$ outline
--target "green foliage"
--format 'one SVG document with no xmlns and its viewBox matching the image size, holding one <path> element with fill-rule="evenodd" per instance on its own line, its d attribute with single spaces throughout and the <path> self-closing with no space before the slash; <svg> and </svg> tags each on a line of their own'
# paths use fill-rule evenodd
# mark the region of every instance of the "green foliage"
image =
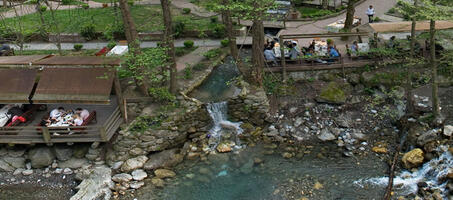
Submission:
<svg viewBox="0 0 453 200">
<path fill-rule="evenodd" d="M 192 48 L 194 45 L 194 41 L 192 40 L 188 40 L 184 41 L 184 47 L 187 48 Z"/>
<path fill-rule="evenodd" d="M 176 97 L 172 94 L 169 91 L 167 87 L 154 87 L 149 89 L 149 93 L 151 97 L 153 97 L 156 102 L 163 103 L 171 103 L 175 101 L 176 99 Z"/>
<path fill-rule="evenodd" d="M 315 18 L 324 16 L 333 14 L 333 12 L 329 10 L 320 9 L 316 8 L 308 7 L 298 7 L 296 8 L 301 14 L 301 18 Z"/>
<path fill-rule="evenodd" d="M 191 13 L 191 9 L 189 8 L 183 8 L 182 11 L 183 14 L 190 14 Z"/>
<path fill-rule="evenodd" d="M 207 65 L 206 64 L 201 62 L 202 63 L 198 63 L 193 66 L 193 69 L 197 71 L 199 71 L 203 70 L 207 68 Z"/>
<path fill-rule="evenodd" d="M 95 26 L 92 24 L 87 24 L 83 26 L 82 27 L 80 31 L 81 36 L 85 38 L 87 40 L 91 40 L 96 39 L 96 35 Z"/>
<path fill-rule="evenodd" d="M 29 4 L 37 4 L 38 2 L 38 0 L 30 0 L 25 3 Z"/>
<path fill-rule="evenodd" d="M 320 94 L 320 97 L 326 100 L 333 102 L 344 102 L 346 101 L 346 97 L 345 93 L 341 88 L 341 87 L 338 83 L 332 82 L 330 82 L 327 87 L 323 88 Z"/>
<path fill-rule="evenodd" d="M 210 17 L 211 24 L 212 23 L 217 23 L 218 21 L 218 17 L 217 16 L 214 16 Z"/>
<path fill-rule="evenodd" d="M 190 48 L 182 47 L 176 47 L 175 50 L 175 55 L 178 57 L 183 56 L 195 50 L 196 49 L 198 48 L 195 46 L 194 46 Z"/>
<path fill-rule="evenodd" d="M 133 6 L 134 4 L 134 0 L 130 0 L 127 2 L 129 6 Z"/>
<path fill-rule="evenodd" d="M 379 17 L 375 17 L 373 21 L 376 22 L 381 22 L 382 21 Z"/>
<path fill-rule="evenodd" d="M 40 11 L 41 12 L 45 12 L 47 10 L 47 6 L 43 5 L 42 5 L 39 7 Z"/>
<path fill-rule="evenodd" d="M 190 79 L 194 78 L 193 77 L 193 71 L 191 66 L 189 64 L 184 70 L 184 76 L 183 78 L 187 80 Z"/>
<path fill-rule="evenodd" d="M 61 0 L 62 4 L 65 5 L 72 5 L 74 1 L 75 0 Z"/>
<path fill-rule="evenodd" d="M 110 40 L 120 39 L 124 39 L 126 38 L 123 24 L 121 23 L 117 23 L 113 25 L 107 28 L 107 29 L 104 33 L 104 35 L 103 35 L 105 39 Z"/>
<path fill-rule="evenodd" d="M 161 85 L 168 80 L 168 72 L 162 74 L 162 68 L 166 68 L 168 58 L 165 48 L 148 48 L 150 49 L 143 50 L 141 54 L 136 55 L 131 52 L 133 52 L 132 48 L 125 56 L 125 64 L 121 70 L 121 74 L 124 76 L 132 77 L 137 80 L 146 80 L 150 85 L 152 87 Z M 139 70 L 143 68 L 145 70 Z"/>
<path fill-rule="evenodd" d="M 396 13 L 396 8 L 392 7 L 394 8 L 390 8 L 388 11 L 389 14 L 393 14 Z"/>
<path fill-rule="evenodd" d="M 184 21 L 177 21 L 173 23 L 173 30 L 175 38 L 178 38 L 184 33 L 186 24 L 185 25 Z"/>
<path fill-rule="evenodd" d="M 223 47 L 227 47 L 229 44 L 229 40 L 228 39 L 225 39 L 221 40 L 221 46 Z"/>
<path fill-rule="evenodd" d="M 89 8 L 89 4 L 85 3 L 84 3 L 81 5 L 83 9 L 88 9 Z"/>
<path fill-rule="evenodd" d="M 212 49 L 203 54 L 204 57 L 210 60 L 215 58 L 219 56 L 221 54 L 221 50 L 219 49 Z"/>
<path fill-rule="evenodd" d="M 114 41 L 110 41 L 107 46 L 107 48 L 112 49 L 116 46 L 116 42 Z"/>
<path fill-rule="evenodd" d="M 213 36 L 216 38 L 224 38 L 226 34 L 226 29 L 224 25 L 222 24 L 216 24 L 213 30 Z"/>
<path fill-rule="evenodd" d="M 80 51 L 83 47 L 83 45 L 81 44 L 74 44 L 73 48 L 74 48 L 75 51 Z"/>
<path fill-rule="evenodd" d="M 168 117 L 166 114 L 162 113 L 158 114 L 160 115 L 154 116 L 141 116 L 137 117 L 133 124 L 130 126 L 129 131 L 136 133 L 142 133 L 147 130 L 150 129 L 154 129 L 160 127 L 162 122 Z"/>
</svg>

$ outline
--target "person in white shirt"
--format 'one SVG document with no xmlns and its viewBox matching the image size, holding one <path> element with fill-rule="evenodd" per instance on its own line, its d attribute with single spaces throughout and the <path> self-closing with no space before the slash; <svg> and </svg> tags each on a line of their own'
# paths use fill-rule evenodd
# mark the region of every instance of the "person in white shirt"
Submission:
<svg viewBox="0 0 453 200">
<path fill-rule="evenodd" d="M 77 114 L 73 115 L 74 120 L 72 124 L 70 125 L 75 126 L 81 126 L 83 124 L 83 120 L 81 116 L 79 115 L 81 114 Z"/>
<path fill-rule="evenodd" d="M 76 111 L 76 113 L 80 115 L 84 121 L 85 120 L 89 117 L 90 114 L 88 110 L 80 108 L 77 108 Z"/>
<path fill-rule="evenodd" d="M 373 23 L 373 18 L 375 14 L 375 11 L 372 5 L 370 5 L 366 12 L 367 16 L 368 14 L 369 23 Z"/>
<path fill-rule="evenodd" d="M 50 113 L 49 118 L 50 116 L 50 120 L 51 119 L 57 120 L 56 119 L 64 114 L 64 108 L 62 107 L 58 107 L 57 109 L 53 109 Z"/>
</svg>

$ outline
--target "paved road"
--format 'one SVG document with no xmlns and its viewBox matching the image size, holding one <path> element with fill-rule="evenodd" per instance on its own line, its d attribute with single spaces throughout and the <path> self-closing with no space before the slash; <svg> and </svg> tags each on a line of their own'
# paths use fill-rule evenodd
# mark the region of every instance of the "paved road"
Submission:
<svg viewBox="0 0 453 200">
<path fill-rule="evenodd" d="M 100 49 L 106 46 L 107 46 L 108 42 L 86 42 L 88 43 L 62 43 L 62 49 L 65 50 L 72 50 L 74 45 L 75 44 L 83 44 L 83 49 Z M 28 43 L 24 45 L 24 50 L 57 50 L 56 44 L 52 43 Z M 195 47 L 196 46 L 203 47 L 212 47 L 219 46 L 220 44 L 220 40 L 212 39 L 195 39 L 194 41 L 193 39 Z M 158 46 L 156 41 L 146 41 L 141 43 L 141 48 L 149 48 Z M 175 40 L 175 43 L 174 43 L 176 47 L 182 47 L 184 46 L 183 42 L 190 39 L 185 39 L 183 40 Z M 11 44 L 9 45 L 16 50 L 20 48 L 16 45 Z"/>
</svg>

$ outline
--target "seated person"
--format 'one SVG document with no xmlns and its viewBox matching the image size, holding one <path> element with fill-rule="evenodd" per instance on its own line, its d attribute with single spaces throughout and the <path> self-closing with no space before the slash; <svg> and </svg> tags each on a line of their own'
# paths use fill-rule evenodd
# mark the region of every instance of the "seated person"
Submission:
<svg viewBox="0 0 453 200">
<path fill-rule="evenodd" d="M 396 39 L 395 41 L 396 37 L 394 36 L 392 36 L 389 41 L 388 41 L 386 46 L 387 48 L 391 48 L 392 49 L 397 47 L 398 45 Z"/>
<path fill-rule="evenodd" d="M 339 53 L 336 48 L 332 47 L 329 47 L 328 50 L 330 59 L 331 58 L 336 58 L 340 57 Z"/>
<path fill-rule="evenodd" d="M 72 126 L 80 126 L 82 125 L 84 120 L 82 118 L 80 114 L 76 114 L 71 117 L 74 119 L 72 123 L 69 124 Z"/>
<path fill-rule="evenodd" d="M 6 44 L 0 43 L 0 56 L 4 55 L 5 54 L 11 49 L 10 46 Z"/>
<path fill-rule="evenodd" d="M 75 112 L 77 114 L 81 116 L 83 120 L 85 120 L 89 117 L 90 113 L 88 110 L 80 108 L 77 108 Z"/>
<path fill-rule="evenodd" d="M 309 58 L 313 56 L 314 56 L 314 49 L 309 49 L 308 52 L 305 53 L 305 56 L 309 57 Z M 318 58 L 315 58 L 314 61 L 320 63 L 324 63 L 324 64 L 328 62 L 326 61 L 324 61 Z"/>
<path fill-rule="evenodd" d="M 298 48 L 296 43 L 292 43 L 290 46 L 290 50 L 289 55 L 290 55 L 290 59 L 293 60 L 297 59 L 301 54 L 301 52 Z"/>
<path fill-rule="evenodd" d="M 315 45 L 316 43 L 314 39 L 310 44 L 308 48 L 311 49 L 315 50 L 313 49 L 315 49 Z"/>
<path fill-rule="evenodd" d="M 349 47 L 346 43 L 346 46 L 347 52 L 349 56 L 357 56 L 358 54 L 359 49 L 357 41 L 354 41 L 352 45 Z"/>
<path fill-rule="evenodd" d="M 53 109 L 50 113 L 49 117 L 50 119 L 54 119 L 54 120 L 61 116 L 65 113 L 65 111 L 63 107 L 58 107 L 57 109 Z"/>
<path fill-rule="evenodd" d="M 270 61 L 275 65 L 277 65 L 276 58 L 276 57 L 271 47 L 267 47 L 264 52 L 264 56 L 266 60 L 266 61 Z"/>
<path fill-rule="evenodd" d="M 280 45 L 279 43 L 275 43 L 274 48 L 273 46 L 273 51 L 276 58 L 281 58 L 281 52 Z"/>
</svg>

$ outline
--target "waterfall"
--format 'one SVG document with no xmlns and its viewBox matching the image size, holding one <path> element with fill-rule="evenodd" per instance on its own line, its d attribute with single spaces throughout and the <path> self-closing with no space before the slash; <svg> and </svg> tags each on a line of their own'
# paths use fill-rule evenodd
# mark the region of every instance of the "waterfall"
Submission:
<svg viewBox="0 0 453 200">
<path fill-rule="evenodd" d="M 239 122 L 232 122 L 227 119 L 227 110 L 228 112 L 227 102 L 223 101 L 224 102 L 210 103 L 207 106 L 207 110 L 214 123 L 212 128 L 210 129 L 209 134 L 210 138 L 211 138 L 215 139 L 215 143 L 213 144 L 213 148 L 215 148 L 220 142 L 222 138 L 222 134 L 225 129 L 234 131 L 236 136 L 244 132 L 240 126 L 243 123 Z M 237 148 L 240 143 L 238 138 L 236 137 L 236 144 Z"/>
<path fill-rule="evenodd" d="M 393 181 L 394 186 L 396 191 L 398 191 L 402 195 L 416 194 L 418 190 L 418 183 L 423 181 L 427 183 L 428 188 L 435 189 L 440 189 L 444 196 L 446 196 L 446 187 L 448 180 L 446 177 L 449 172 L 450 167 L 453 166 L 453 157 L 446 146 L 442 146 L 437 149 L 442 153 L 437 159 L 433 159 L 426 163 L 420 168 L 414 172 L 407 171 L 403 171 L 400 175 L 395 177 Z M 378 177 L 380 178 L 363 179 L 353 182 L 361 187 L 365 184 L 369 184 L 381 186 L 387 186 L 388 182 L 388 177 Z"/>
</svg>

